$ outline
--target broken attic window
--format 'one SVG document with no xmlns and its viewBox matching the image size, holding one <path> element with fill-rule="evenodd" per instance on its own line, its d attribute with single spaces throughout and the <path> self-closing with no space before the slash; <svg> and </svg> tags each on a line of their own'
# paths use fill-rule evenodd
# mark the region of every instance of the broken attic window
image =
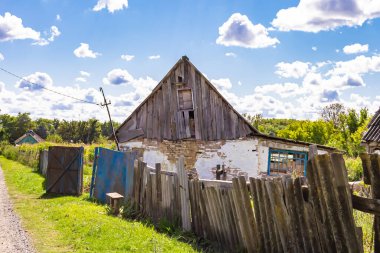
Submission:
<svg viewBox="0 0 380 253">
<path fill-rule="evenodd" d="M 178 76 L 177 79 L 178 77 L 178 82 L 181 83 L 182 83 L 183 79 L 182 76 Z"/>
<path fill-rule="evenodd" d="M 191 89 L 179 89 L 178 92 L 178 96 L 179 110 L 193 110 L 193 104 L 192 93 Z"/>
<path fill-rule="evenodd" d="M 283 150 L 271 149 L 269 150 L 268 169 L 268 175 L 274 176 L 278 175 L 291 174 L 295 176 L 302 176 L 306 175 L 307 156 L 306 152 L 293 151 L 287 150 Z"/>
</svg>

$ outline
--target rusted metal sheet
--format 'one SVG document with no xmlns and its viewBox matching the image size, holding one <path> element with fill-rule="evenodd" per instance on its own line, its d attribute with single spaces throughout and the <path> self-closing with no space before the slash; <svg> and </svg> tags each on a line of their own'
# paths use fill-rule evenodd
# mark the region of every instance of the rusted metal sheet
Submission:
<svg viewBox="0 0 380 253">
<path fill-rule="evenodd" d="M 83 147 L 67 147 L 56 146 L 52 147 L 49 147 L 48 162 L 46 182 L 46 192 L 50 193 L 69 194 L 78 195 L 82 194 L 83 188 Z"/>
<path fill-rule="evenodd" d="M 93 165 L 93 169 L 90 193 L 90 196 L 93 197 L 102 202 L 106 202 L 106 194 L 112 192 L 116 192 L 128 198 L 132 191 L 133 183 L 134 161 L 136 157 L 136 152 L 121 152 L 98 147 L 95 150 L 95 160 Z"/>
</svg>

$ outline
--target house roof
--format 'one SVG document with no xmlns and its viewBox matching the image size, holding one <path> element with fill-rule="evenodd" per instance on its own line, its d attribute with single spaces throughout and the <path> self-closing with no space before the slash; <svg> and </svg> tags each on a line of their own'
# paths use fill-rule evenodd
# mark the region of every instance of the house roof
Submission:
<svg viewBox="0 0 380 253">
<path fill-rule="evenodd" d="M 162 88 L 164 81 L 169 79 L 171 74 L 177 69 L 180 64 L 185 63 L 189 64 L 195 71 L 199 73 L 201 77 L 205 79 L 206 85 L 216 93 L 228 107 L 232 111 L 236 114 L 239 119 L 249 130 L 251 136 L 255 136 L 260 137 L 264 139 L 268 139 L 281 141 L 295 144 L 304 145 L 311 145 L 312 143 L 305 142 L 292 140 L 268 135 L 261 133 L 254 127 L 253 127 L 251 123 L 232 107 L 232 106 L 206 77 L 191 63 L 187 56 L 182 56 L 177 62 L 168 72 L 153 90 L 150 94 L 128 117 L 118 128 L 115 132 L 117 136 L 118 133 L 131 119 L 141 108 L 149 100 L 154 96 L 156 92 Z M 320 148 L 331 150 L 336 149 L 331 147 L 321 145 L 316 145 Z"/>
<path fill-rule="evenodd" d="M 25 138 L 29 136 L 36 140 L 38 143 L 46 141 L 44 139 L 37 134 L 32 130 L 29 130 L 29 131 L 20 137 L 15 141 L 15 144 L 17 144 L 23 140 Z"/>
<path fill-rule="evenodd" d="M 375 114 L 368 125 L 368 129 L 364 135 L 363 137 L 363 141 L 368 142 L 380 142 L 380 107 L 379 109 Z"/>
<path fill-rule="evenodd" d="M 193 68 L 197 74 L 199 74 L 201 78 L 205 80 L 205 85 L 216 94 L 216 95 L 228 109 L 234 113 L 237 117 L 236 121 L 240 123 L 237 124 L 245 125 L 242 127 L 245 129 L 243 132 L 251 134 L 259 134 L 259 131 L 250 124 L 247 119 L 243 117 L 240 113 L 235 110 L 232 106 L 211 83 L 190 61 L 187 56 L 182 56 L 177 62 L 168 72 L 162 79 L 158 84 L 152 91 L 147 98 L 146 97 L 140 105 L 139 105 L 115 131 L 118 137 L 119 131 L 122 131 L 126 124 L 130 121 L 133 116 L 135 116 L 144 105 L 148 104 L 148 101 L 152 100 L 159 90 L 162 90 L 164 85 L 166 85 L 166 80 L 170 80 L 171 75 L 176 71 L 181 64 L 187 64 Z M 223 122 L 220 124 L 224 124 Z M 167 101 L 170 102 L 172 101 Z"/>
</svg>

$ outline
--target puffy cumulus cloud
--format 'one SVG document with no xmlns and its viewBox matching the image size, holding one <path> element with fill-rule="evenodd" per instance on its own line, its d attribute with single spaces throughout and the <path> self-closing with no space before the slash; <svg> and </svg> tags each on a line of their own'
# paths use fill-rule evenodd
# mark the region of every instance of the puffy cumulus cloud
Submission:
<svg viewBox="0 0 380 253">
<path fill-rule="evenodd" d="M 257 86 L 256 87 L 254 91 L 259 94 L 276 94 L 283 98 L 288 97 L 295 96 L 301 93 L 302 93 L 298 84 L 294 83 L 286 83 L 282 84 L 273 84 Z"/>
<path fill-rule="evenodd" d="M 38 72 L 36 72 L 28 76 L 24 77 L 23 76 L 23 80 L 21 80 L 16 83 L 16 87 L 22 89 L 26 91 L 39 91 L 45 88 L 51 87 L 53 85 L 53 81 L 51 77 L 46 73 Z"/>
<path fill-rule="evenodd" d="M 343 52 L 346 54 L 354 54 L 368 52 L 368 44 L 364 44 L 364 45 L 358 43 L 354 43 L 356 44 L 347 45 L 343 48 Z"/>
<path fill-rule="evenodd" d="M 323 91 L 320 98 L 321 102 L 335 102 L 339 101 L 339 95 L 338 91 L 334 90 L 323 90 Z"/>
<path fill-rule="evenodd" d="M 53 26 L 51 26 L 50 31 L 51 34 L 49 38 L 47 39 L 52 42 L 53 40 L 54 42 L 55 38 L 61 35 L 61 33 L 58 28 L 59 27 Z"/>
<path fill-rule="evenodd" d="M 147 58 L 150 60 L 156 60 L 160 59 L 160 55 L 152 55 Z"/>
<path fill-rule="evenodd" d="M 81 71 L 79 72 L 80 76 L 76 77 L 75 80 L 77 82 L 83 82 L 83 83 L 87 82 L 87 78 L 90 77 L 90 73 L 89 73 L 85 71 Z"/>
<path fill-rule="evenodd" d="M 123 54 L 125 55 L 121 55 L 121 59 L 127 61 L 132 61 L 133 60 L 135 56 L 133 55 Z"/>
<path fill-rule="evenodd" d="M 73 105 L 72 104 L 60 103 L 56 103 L 58 104 L 54 104 L 51 106 L 51 110 L 55 111 L 60 110 L 71 110 L 73 109 Z"/>
<path fill-rule="evenodd" d="M 282 77 L 289 78 L 295 78 L 297 79 L 305 76 L 308 72 L 310 63 L 307 62 L 295 61 L 291 63 L 281 62 L 277 63 L 276 66 L 277 69 L 275 73 L 280 76 Z"/>
<path fill-rule="evenodd" d="M 366 21 L 375 18 L 380 17 L 380 5 L 379 1 L 373 0 L 300 0 L 298 6 L 280 10 L 276 15 L 276 18 L 272 21 L 272 25 L 281 31 L 294 31 L 315 32 L 332 30 L 342 26 L 346 26 L 350 27 L 357 26 L 361 26 Z"/>
<path fill-rule="evenodd" d="M 22 24 L 22 19 L 16 16 L 15 16 L 8 12 L 6 12 L 3 17 L 0 14 L 0 41 L 9 41 L 16 40 L 31 39 L 37 41 L 41 40 L 40 39 L 40 32 L 38 32 L 28 27 L 24 27 L 23 22 Z"/>
<path fill-rule="evenodd" d="M 97 4 L 93 7 L 93 11 L 99 11 L 106 8 L 111 13 L 115 12 L 116 11 L 121 10 L 125 8 L 128 8 L 128 0 L 98 0 Z"/>
<path fill-rule="evenodd" d="M 8 41 L 19 40 L 30 39 L 34 41 L 32 44 L 35 45 L 43 46 L 47 45 L 60 35 L 60 32 L 56 26 L 52 26 L 50 30 L 50 37 L 46 39 L 41 37 L 41 33 L 29 27 L 24 27 L 22 19 L 8 12 L 6 12 L 3 17 L 0 14 L 0 41 Z"/>
<path fill-rule="evenodd" d="M 230 89 L 232 88 L 232 84 L 230 80 L 231 79 L 225 78 L 221 78 L 219 79 L 211 79 L 210 82 L 219 90 L 225 90 Z"/>
<path fill-rule="evenodd" d="M 127 70 L 119 69 L 114 69 L 108 72 L 107 76 L 103 78 L 103 83 L 109 85 L 127 85 L 128 87 L 132 87 L 135 91 L 128 93 L 129 101 L 134 101 L 135 106 L 137 102 L 141 102 L 144 98 L 148 96 L 149 94 L 157 84 L 158 82 L 150 77 L 141 78 L 134 78 Z M 117 104 L 121 105 L 125 100 L 118 98 L 114 99 L 120 103 Z"/>
<path fill-rule="evenodd" d="M 103 83 L 106 84 L 119 85 L 123 84 L 127 84 L 133 81 L 134 79 L 132 75 L 126 70 L 120 69 L 114 69 L 109 72 L 108 71 L 107 77 L 103 78 Z"/>
<path fill-rule="evenodd" d="M 85 43 L 80 43 L 80 46 L 73 51 L 74 55 L 79 58 L 96 58 L 102 54 L 95 52 L 90 49 L 89 44 Z"/>
<path fill-rule="evenodd" d="M 80 75 L 84 77 L 90 77 L 90 73 L 85 71 L 80 71 Z"/>
<path fill-rule="evenodd" d="M 1 52 L 0 54 L 0 61 L 3 61 L 5 58 L 3 54 Z"/>
<path fill-rule="evenodd" d="M 361 55 L 360 55 L 351 60 L 345 61 L 339 61 L 334 63 L 334 67 L 326 74 L 329 75 L 343 75 L 347 73 L 364 74 L 374 72 L 380 72 L 380 55 L 368 56 L 369 57 Z"/>
<path fill-rule="evenodd" d="M 56 37 L 60 36 L 61 32 L 59 31 L 58 27 L 54 26 L 51 26 L 50 31 L 50 37 L 46 38 L 48 39 L 42 38 L 41 38 L 37 41 L 31 44 L 35 45 L 44 46 L 48 45 L 55 40 Z"/>
<path fill-rule="evenodd" d="M 239 13 L 234 13 L 223 25 L 219 27 L 219 36 L 216 41 L 216 43 L 221 45 L 228 46 L 236 46 L 248 48 L 263 48 L 271 46 L 274 46 L 279 43 L 279 39 L 270 37 L 268 33 L 268 29 L 261 24 L 254 25 L 247 16 Z"/>
<path fill-rule="evenodd" d="M 56 16 L 56 20 L 59 21 L 61 21 L 62 20 L 60 14 L 57 14 Z"/>
</svg>

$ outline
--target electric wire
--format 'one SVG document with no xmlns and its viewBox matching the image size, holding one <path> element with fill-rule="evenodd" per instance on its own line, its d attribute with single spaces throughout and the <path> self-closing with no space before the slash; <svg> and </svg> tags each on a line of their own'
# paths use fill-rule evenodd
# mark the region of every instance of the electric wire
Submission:
<svg viewBox="0 0 380 253">
<path fill-rule="evenodd" d="M 30 81 L 24 78 L 9 71 L 1 67 L 0 66 L 0 70 L 19 79 L 29 83 L 30 84 L 35 85 L 41 88 L 42 89 L 55 93 L 59 95 L 67 97 L 81 102 L 96 105 L 101 106 L 101 104 L 89 101 L 75 97 L 50 89 L 45 87 L 41 85 Z"/>
</svg>

